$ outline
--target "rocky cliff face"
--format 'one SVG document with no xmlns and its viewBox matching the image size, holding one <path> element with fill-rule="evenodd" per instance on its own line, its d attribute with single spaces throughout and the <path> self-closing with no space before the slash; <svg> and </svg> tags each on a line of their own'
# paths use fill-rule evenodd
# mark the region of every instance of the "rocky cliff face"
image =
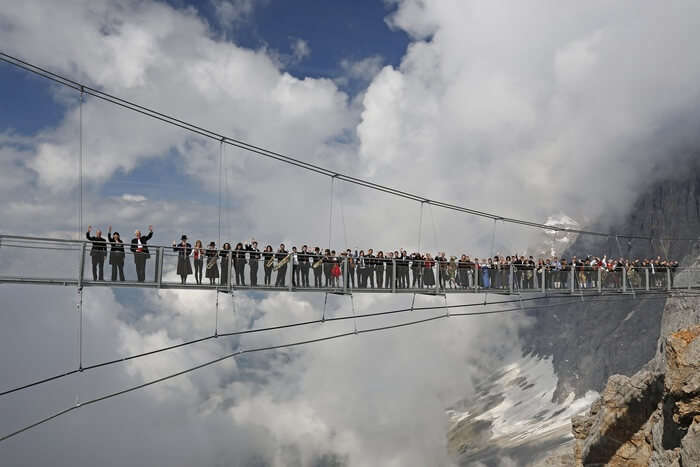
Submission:
<svg viewBox="0 0 700 467">
<path fill-rule="evenodd" d="M 535 320 L 535 325 L 520 332 L 525 352 L 543 358 L 551 358 L 559 380 L 555 398 L 563 401 L 572 390 L 579 398 L 589 390 L 600 391 L 611 374 L 632 375 L 653 357 L 659 337 L 663 335 L 661 317 L 664 313 L 665 299 L 661 297 L 636 298 L 626 295 L 624 300 L 609 303 L 590 301 L 566 307 L 533 311 L 528 314 Z M 666 256 L 682 260 L 682 266 L 700 266 L 700 160 L 689 164 L 679 177 L 658 182 L 638 198 L 629 215 L 609 230 L 617 232 L 638 233 L 655 237 L 685 237 L 699 240 L 678 242 L 647 241 L 585 236 L 578 236 L 564 256 L 583 256 L 587 254 L 621 256 Z M 700 271 L 693 278 L 695 283 L 700 283 Z M 608 230 L 601 226 L 591 226 L 595 230 Z M 678 279 L 688 280 L 685 276 Z"/>
<path fill-rule="evenodd" d="M 643 369 L 631 376 L 613 375 L 609 380 L 599 400 L 593 403 L 588 413 L 572 418 L 572 428 L 575 438 L 575 465 L 646 466 L 700 466 L 700 300 L 696 297 L 679 296 L 668 299 L 663 325 L 665 336 L 656 355 Z"/>
<path fill-rule="evenodd" d="M 581 398 L 588 390 L 601 391 L 609 376 L 617 373 L 629 375 L 634 373 L 654 356 L 661 329 L 661 318 L 664 308 L 665 296 L 658 296 L 634 298 L 630 295 L 603 299 L 586 298 L 577 303 L 549 309 L 529 311 L 529 315 L 537 320 L 533 327 L 522 331 L 524 353 L 541 358 L 551 358 L 558 380 L 553 396 L 556 401 L 563 401 L 572 393 Z M 550 305 L 562 300 L 551 300 Z"/>
</svg>

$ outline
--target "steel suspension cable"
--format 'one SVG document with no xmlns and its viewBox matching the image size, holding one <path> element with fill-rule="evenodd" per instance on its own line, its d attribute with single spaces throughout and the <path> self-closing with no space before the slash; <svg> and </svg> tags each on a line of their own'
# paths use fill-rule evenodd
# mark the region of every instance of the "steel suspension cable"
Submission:
<svg viewBox="0 0 700 467">
<path fill-rule="evenodd" d="M 334 188 L 335 177 L 331 177 L 330 196 L 329 220 L 329 227 L 328 231 L 329 247 L 328 245 L 329 251 L 332 247 L 332 230 L 333 210 Z"/>
<path fill-rule="evenodd" d="M 215 322 L 214 337 L 218 336 L 218 331 L 219 311 L 219 290 L 217 289 L 216 293 L 215 314 Z"/>
<path fill-rule="evenodd" d="M 323 319 L 312 320 L 266 327 L 219 333 L 218 336 L 214 334 L 136 354 L 99 363 L 83 366 L 82 371 L 84 372 L 103 367 L 126 362 L 140 358 L 184 347 L 216 338 L 227 337 L 300 327 L 324 323 Z M 339 321 L 351 319 L 361 319 L 407 313 L 413 311 L 422 311 L 448 308 L 447 306 L 437 306 L 430 306 L 403 308 L 393 310 L 349 316 L 327 317 L 324 321 Z M 0 396 L 6 395 L 66 377 L 78 373 L 80 369 L 75 369 L 0 392 Z M 521 300 L 526 302 L 550 299 L 558 299 L 571 298 L 570 294 L 530 297 Z M 461 308 L 482 307 L 482 302 L 474 303 L 450 305 L 449 308 Z M 660 296 L 664 298 L 670 294 L 666 291 L 650 291 L 643 296 Z M 522 301 L 520 300 L 502 300 L 504 301 L 491 302 L 487 305 L 504 305 Z M 683 291 L 684 296 L 693 296 L 700 295 L 700 293 Z M 631 298 L 626 296 L 604 296 L 616 299 L 626 299 Z M 235 314 L 235 300 L 233 306 Z M 592 298 L 590 301 L 599 301 Z"/>
<path fill-rule="evenodd" d="M 343 230 L 343 237 L 345 244 L 345 248 L 350 248 L 350 244 L 348 242 L 348 237 L 347 233 L 346 222 L 344 212 L 344 204 L 342 198 L 342 196 L 339 196 L 339 202 L 338 200 L 340 211 Z"/>
<path fill-rule="evenodd" d="M 259 155 L 292 165 L 321 175 L 337 178 L 346 182 L 407 199 L 420 202 L 425 202 L 435 206 L 476 216 L 500 220 L 506 222 L 534 228 L 606 237 L 611 233 L 591 231 L 554 226 L 516 218 L 506 217 L 487 212 L 430 199 L 420 195 L 404 191 L 341 173 L 313 164 L 237 139 L 223 135 L 219 133 L 185 121 L 88 86 L 0 51 L 0 60 L 9 64 L 71 88 L 108 102 L 142 114 L 207 138 L 214 139 Z M 627 238 L 648 239 L 649 235 L 633 234 L 618 234 L 619 237 Z M 674 238 L 670 240 L 689 240 L 687 239 Z"/>
<path fill-rule="evenodd" d="M 83 226 L 83 108 L 84 92 L 81 88 L 80 94 L 79 111 L 79 220 L 78 239 L 83 238 L 84 231 Z"/>
<path fill-rule="evenodd" d="M 418 253 L 421 253 L 422 247 L 422 234 L 423 214 L 424 202 L 421 202 L 420 205 L 419 225 L 418 234 Z"/>
<path fill-rule="evenodd" d="M 69 407 L 5 435 L 0 438 L 0 442 L 4 441 L 54 419 L 83 407 L 94 404 L 166 381 L 241 355 L 245 354 L 276 350 L 295 347 L 344 338 L 350 336 L 406 327 L 443 319 L 449 315 L 440 315 L 407 322 L 359 330 L 352 332 L 347 332 L 311 339 L 297 341 L 276 345 L 246 349 L 241 349 L 180 371 L 111 393 Z M 520 312 L 524 309 L 519 307 L 507 310 L 496 310 L 467 313 L 455 313 L 448 316 L 472 316 L 510 312 Z M 553 307 L 579 302 L 576 300 L 570 303 L 546 305 L 542 307 Z M 538 308 L 536 307 L 529 307 L 524 310 Z"/>
<path fill-rule="evenodd" d="M 221 140 L 219 148 L 219 160 L 218 183 L 218 243 L 220 250 L 222 247 L 221 225 L 222 221 L 222 188 L 223 166 L 223 140 Z"/>
<path fill-rule="evenodd" d="M 438 237 L 437 231 L 436 224 L 432 207 L 432 205 L 429 205 L 433 234 L 435 245 L 439 245 L 440 243 Z"/>
</svg>

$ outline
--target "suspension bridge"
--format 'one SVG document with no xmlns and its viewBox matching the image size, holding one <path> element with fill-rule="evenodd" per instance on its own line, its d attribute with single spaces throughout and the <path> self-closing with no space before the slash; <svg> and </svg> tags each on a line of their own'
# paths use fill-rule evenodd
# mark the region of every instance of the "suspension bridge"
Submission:
<svg viewBox="0 0 700 467">
<path fill-rule="evenodd" d="M 85 372 L 192 345 L 212 339 L 297 327 L 320 325 L 330 321 L 353 320 L 353 330 L 327 336 L 264 347 L 243 348 L 192 367 L 124 389 L 80 402 L 0 436 L 0 442 L 83 407 L 126 394 L 249 353 L 271 351 L 426 323 L 445 318 L 498 314 L 567 306 L 582 300 L 597 301 L 625 300 L 645 296 L 651 299 L 665 299 L 668 295 L 696 296 L 700 287 L 700 271 L 685 267 L 674 274 L 671 270 L 637 269 L 633 271 L 584 270 L 580 277 L 576 268 L 556 272 L 519 269 L 513 265 L 498 271 L 498 280 L 485 286 L 479 279 L 479 265 L 473 265 L 464 272 L 463 280 L 455 284 L 438 262 L 430 266 L 435 285 L 426 287 L 419 279 L 412 278 L 403 285 L 397 280 L 398 264 L 395 258 L 378 263 L 383 274 L 391 276 L 381 287 L 356 287 L 348 257 L 339 259 L 342 275 L 328 286 L 302 287 L 295 276 L 293 266 L 277 272 L 286 275 L 280 285 L 261 285 L 263 268 L 259 268 L 258 275 L 246 285 L 233 280 L 230 267 L 224 280 L 214 284 L 182 283 L 177 274 L 177 257 L 169 245 L 148 244 L 153 254 L 146 264 L 145 280 L 134 282 L 133 257 L 125 250 L 126 280 L 95 280 L 91 273 L 90 242 L 68 239 L 2 234 L 0 238 L 0 284 L 75 287 L 78 292 L 78 313 L 79 355 L 76 368 L 12 387 L 0 389 L 1 397 Z M 93 287 L 113 287 L 192 290 L 216 291 L 216 326 L 212 334 L 113 360 L 84 365 L 82 352 L 83 312 L 83 289 Z M 500 222 L 531 228 L 627 240 L 692 241 L 697 239 L 663 239 L 635 233 L 613 233 L 564 228 L 500 215 L 433 199 L 335 171 L 210 130 L 86 85 L 7 54 L 0 52 L 1 61 L 76 91 L 80 94 L 79 207 L 78 236 L 84 235 L 83 212 L 84 208 L 83 107 L 86 95 L 137 113 L 219 143 L 219 233 L 221 237 L 222 174 L 223 146 L 227 145 L 313 173 L 328 177 L 330 181 L 329 245 L 333 211 L 333 190 L 336 182 L 343 182 L 420 204 L 419 245 L 420 252 L 423 207 L 428 206 L 493 220 L 494 228 Z M 349 296 L 352 304 L 352 315 L 326 317 L 325 307 L 319 319 L 260 328 L 221 332 L 218 327 L 219 293 L 228 293 L 233 298 L 237 291 L 311 293 L 334 294 Z M 356 313 L 353 294 L 412 294 L 411 307 L 362 314 Z M 364 319 L 432 310 L 440 313 L 404 322 L 363 328 L 356 324 Z M 516 295 L 505 300 L 447 304 L 448 294 Z M 414 306 L 417 294 L 444 297 L 444 305 Z M 232 264 L 232 253 L 227 253 L 228 266 Z M 473 311 L 458 311 L 470 307 L 482 307 Z M 418 268 L 418 274 L 424 274 L 426 268 Z M 547 300 L 546 304 L 538 305 L 539 300 Z"/>
</svg>

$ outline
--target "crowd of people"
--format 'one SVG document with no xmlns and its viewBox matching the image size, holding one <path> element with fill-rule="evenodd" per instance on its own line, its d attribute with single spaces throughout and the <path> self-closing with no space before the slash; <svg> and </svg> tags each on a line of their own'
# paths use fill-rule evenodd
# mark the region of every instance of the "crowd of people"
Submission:
<svg viewBox="0 0 700 467">
<path fill-rule="evenodd" d="M 124 244 L 118 232 L 112 233 L 112 227 L 109 226 L 107 238 L 102 237 L 102 231 L 97 229 L 94 236 L 92 233 L 92 226 L 89 226 L 85 237 L 92 243 L 90 254 L 91 258 L 93 280 L 98 281 L 104 281 L 104 262 L 107 255 L 107 246 L 108 242 L 110 246 L 109 257 L 109 263 L 112 267 L 111 274 L 111 280 L 116 281 L 118 275 L 121 282 L 125 280 L 124 268 L 125 250 Z M 150 255 L 147 243 L 153 237 L 153 227 L 149 226 L 147 235 L 142 236 L 140 230 L 136 230 L 130 244 L 130 250 L 133 254 L 137 275 L 137 280 L 141 282 L 145 282 L 145 274 L 146 262 Z"/>
<path fill-rule="evenodd" d="M 236 286 L 258 286 L 258 272 L 263 267 L 263 286 L 286 287 L 289 269 L 293 288 L 338 288 L 342 286 L 351 288 L 400 289 L 411 288 L 538 289 L 543 286 L 548 289 L 623 288 L 623 269 L 626 279 L 625 285 L 635 288 L 645 287 L 662 288 L 667 286 L 669 276 L 672 283 L 679 262 L 658 258 L 629 260 L 631 259 L 601 257 L 543 258 L 536 259 L 532 256 L 515 255 L 472 258 L 465 254 L 447 257 L 445 253 L 408 253 L 404 248 L 392 251 L 354 250 L 339 251 L 304 245 L 299 250 L 295 245 L 288 251 L 283 243 L 275 251 L 270 244 L 259 250 L 257 241 L 239 242 L 234 247 L 226 241 L 219 249 L 213 241 L 205 247 L 201 239 L 190 245 L 186 235 L 172 245 L 172 251 L 177 257 L 176 273 L 184 285 L 192 274 L 197 284 L 201 284 L 206 277 L 210 285 L 230 283 Z M 103 270 L 105 258 L 109 257 L 112 281 L 124 281 L 124 244 L 117 232 L 113 233 L 110 225 L 106 240 L 98 229 L 93 236 L 91 225 L 85 235 L 92 244 L 91 252 L 93 281 L 104 280 Z M 150 256 L 148 241 L 153 237 L 153 227 L 149 226 L 149 233 L 145 236 L 137 229 L 129 244 L 135 263 L 138 281 L 145 282 L 145 265 Z"/>
</svg>

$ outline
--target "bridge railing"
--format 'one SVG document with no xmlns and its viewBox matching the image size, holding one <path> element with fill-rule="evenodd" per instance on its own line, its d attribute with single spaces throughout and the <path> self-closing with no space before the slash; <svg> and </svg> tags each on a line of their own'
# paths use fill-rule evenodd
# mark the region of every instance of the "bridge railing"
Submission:
<svg viewBox="0 0 700 467">
<path fill-rule="evenodd" d="M 53 280 L 68 279 L 76 280 L 80 274 L 84 243 L 77 241 L 49 241 L 42 239 L 29 237 L 25 238 L 14 237 L 10 238 L 2 236 L 0 240 L 0 276 L 7 278 L 41 278 Z"/>
<path fill-rule="evenodd" d="M 409 292 L 433 294 L 454 292 L 539 293 L 580 293 L 631 292 L 695 288 L 700 288 L 700 270 L 689 268 L 674 270 L 667 268 L 641 268 L 608 270 L 586 266 L 568 267 L 558 270 L 522 265 L 506 265 L 494 264 L 487 269 L 473 263 L 376 258 L 357 259 L 342 255 L 319 260 L 318 256 L 275 254 L 271 264 L 262 251 L 258 257 L 247 252 L 218 250 L 207 257 L 207 250 L 183 258 L 171 245 L 149 245 L 147 250 L 133 252 L 130 244 L 123 244 L 123 252 L 115 251 L 108 245 L 106 249 L 94 248 L 90 241 L 66 240 L 0 235 L 0 282 L 53 283 L 72 285 L 102 285 L 226 289 L 262 289 L 300 291 L 309 290 L 339 293 L 364 292 Z M 339 275 L 332 274 L 335 265 L 339 267 Z M 182 273 L 186 273 L 186 283 L 182 282 Z"/>
</svg>

